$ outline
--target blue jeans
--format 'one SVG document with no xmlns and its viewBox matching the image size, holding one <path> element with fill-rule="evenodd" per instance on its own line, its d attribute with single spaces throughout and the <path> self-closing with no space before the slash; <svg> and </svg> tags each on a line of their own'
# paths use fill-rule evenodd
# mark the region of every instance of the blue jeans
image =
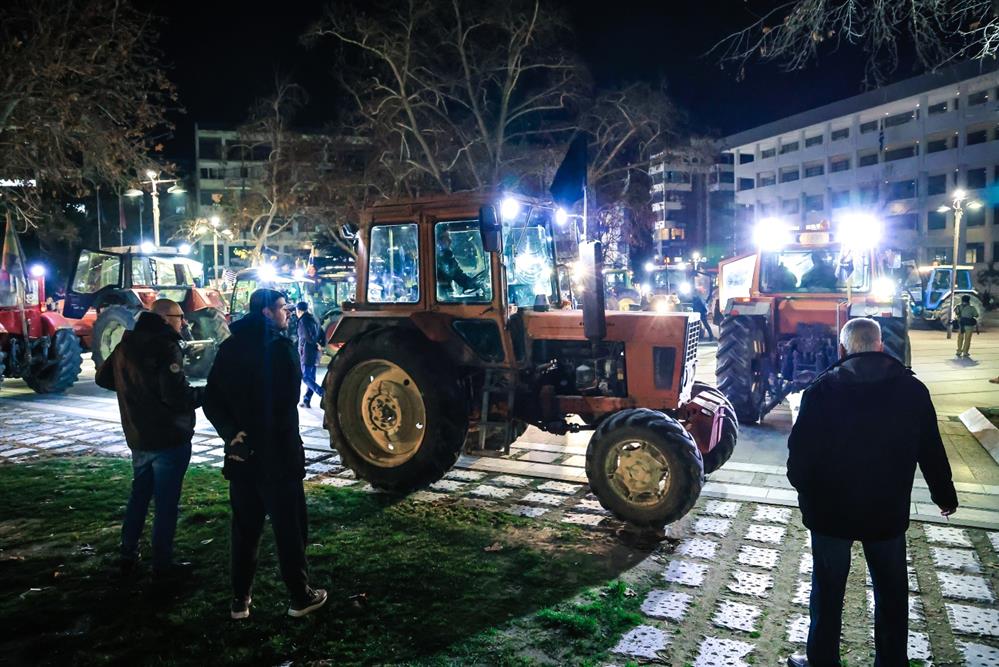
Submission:
<svg viewBox="0 0 999 667">
<path fill-rule="evenodd" d="M 875 667 L 907 667 L 908 613 L 908 589 L 905 538 L 904 533 L 893 539 L 861 542 L 873 585 L 875 604 Z M 813 531 L 811 535 L 813 558 L 812 586 L 810 600 L 810 626 L 807 644 L 807 655 L 811 666 L 840 665 L 840 642 L 844 596 L 850 567 L 852 540 L 819 535 Z"/>
<path fill-rule="evenodd" d="M 317 365 L 306 365 L 303 363 L 301 367 L 303 382 L 306 386 L 306 391 L 302 399 L 303 403 L 309 404 L 314 393 L 322 398 L 324 394 L 323 388 L 316 383 Z"/>
<path fill-rule="evenodd" d="M 155 512 L 152 534 L 153 568 L 158 570 L 167 568 L 171 565 L 173 557 L 173 543 L 178 516 L 178 507 L 184 477 L 191 458 L 191 443 L 163 450 L 132 452 L 133 476 L 132 487 L 123 522 L 121 550 L 123 559 L 135 559 L 138 555 L 138 545 L 144 525 L 150 500 L 155 498 Z"/>
</svg>

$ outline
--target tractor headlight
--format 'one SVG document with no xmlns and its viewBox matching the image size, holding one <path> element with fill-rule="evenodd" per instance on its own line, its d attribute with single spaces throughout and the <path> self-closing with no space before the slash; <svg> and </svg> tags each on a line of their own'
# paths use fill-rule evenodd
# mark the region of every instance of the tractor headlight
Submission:
<svg viewBox="0 0 999 667">
<path fill-rule="evenodd" d="M 881 233 L 880 223 L 876 217 L 868 213 L 858 213 L 854 212 L 845 214 L 838 220 L 837 239 L 846 249 L 862 250 L 876 247 L 880 241 Z"/>
<path fill-rule="evenodd" d="M 519 201 L 512 197 L 506 197 L 501 201 L 500 208 L 500 214 L 502 219 L 506 221 L 511 221 L 515 219 L 519 213 L 521 208 L 521 205 Z"/>
<path fill-rule="evenodd" d="M 47 272 L 45 267 L 40 264 L 33 264 L 29 269 L 30 277 L 36 278 L 40 278 L 45 277 Z"/>
<path fill-rule="evenodd" d="M 555 212 L 555 223 L 561 226 L 564 225 L 568 222 L 569 216 L 567 212 L 564 208 L 558 207 Z"/>
<path fill-rule="evenodd" d="M 273 265 L 264 263 L 266 264 L 260 264 L 257 268 L 257 276 L 259 281 L 264 282 L 273 282 L 277 276 L 277 272 Z"/>
<path fill-rule="evenodd" d="M 887 277 L 883 276 L 875 279 L 872 286 L 872 295 L 879 300 L 889 300 L 894 297 L 897 290 L 895 281 Z"/>
<path fill-rule="evenodd" d="M 670 312 L 670 305 L 667 299 L 660 299 L 655 302 L 654 307 L 654 311 L 657 313 L 665 313 Z"/>
<path fill-rule="evenodd" d="M 791 243 L 791 231 L 786 221 L 778 218 L 764 218 L 759 220 L 754 229 L 753 236 L 755 244 L 762 250 L 767 251 L 773 251 L 778 250 Z"/>
<path fill-rule="evenodd" d="M 678 287 L 678 291 L 680 295 L 689 296 L 692 292 L 692 286 L 690 282 L 684 282 L 681 283 Z"/>
<path fill-rule="evenodd" d="M 146 254 L 150 254 L 155 252 L 156 248 L 154 244 L 150 241 L 146 241 L 141 244 L 140 248 L 142 253 Z"/>
</svg>

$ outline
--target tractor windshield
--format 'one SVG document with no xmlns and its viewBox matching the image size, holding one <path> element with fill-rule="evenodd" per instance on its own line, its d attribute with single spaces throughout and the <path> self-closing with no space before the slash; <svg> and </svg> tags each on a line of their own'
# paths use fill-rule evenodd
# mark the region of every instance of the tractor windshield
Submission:
<svg viewBox="0 0 999 667">
<path fill-rule="evenodd" d="M 555 276 L 554 247 L 551 232 L 552 210 L 535 207 L 525 207 L 512 221 L 504 222 L 504 260 L 507 270 L 509 304 L 521 307 L 529 307 L 535 304 L 537 295 L 543 295 L 549 303 L 558 303 L 559 298 Z"/>
<path fill-rule="evenodd" d="M 776 252 L 762 253 L 760 289 L 765 293 L 822 293 L 846 291 L 848 285 L 855 291 L 867 291 L 870 286 L 870 267 L 868 257 L 864 254 L 841 253 L 838 248 L 824 247 L 823 248 L 787 249 Z"/>
<path fill-rule="evenodd" d="M 478 220 L 440 222 L 434 226 L 434 236 L 436 251 L 436 285 L 437 301 L 445 303 L 490 303 L 493 297 L 492 275 L 489 257 L 483 249 Z"/>
<path fill-rule="evenodd" d="M 418 228 L 415 223 L 379 225 L 371 228 L 370 239 L 367 293 L 368 301 L 374 303 L 416 303 L 420 301 L 419 272 L 419 241 Z"/>
<path fill-rule="evenodd" d="M 178 262 L 175 258 L 151 256 L 132 256 L 132 286 L 181 287 L 189 287 L 195 284 L 194 276 L 190 266 L 184 262 Z"/>
<path fill-rule="evenodd" d="M 295 304 L 301 301 L 306 301 L 313 307 L 314 301 L 306 288 L 304 283 L 288 277 L 277 276 L 272 280 L 260 280 L 252 271 L 246 275 L 239 276 L 233 290 L 230 305 L 231 319 L 234 321 L 245 315 L 248 311 L 250 297 L 255 290 L 264 288 L 276 290 L 286 295 L 286 304 Z"/>
<path fill-rule="evenodd" d="M 119 284 L 120 276 L 121 259 L 119 255 L 87 250 L 84 250 L 80 253 L 71 289 L 75 292 L 85 294 L 91 294 L 107 286 Z"/>
</svg>

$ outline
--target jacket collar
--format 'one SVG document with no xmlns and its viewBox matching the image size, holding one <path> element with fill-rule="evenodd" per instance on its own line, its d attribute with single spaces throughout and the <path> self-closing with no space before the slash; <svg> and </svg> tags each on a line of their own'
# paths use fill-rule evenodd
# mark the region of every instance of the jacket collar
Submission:
<svg viewBox="0 0 999 667">
<path fill-rule="evenodd" d="M 182 338 L 161 316 L 151 312 L 147 311 L 141 313 L 138 318 L 135 326 L 134 331 L 140 334 L 144 334 L 150 336 L 163 336 L 168 337 L 174 340 L 181 340 Z"/>
<path fill-rule="evenodd" d="M 824 375 L 828 374 L 835 381 L 847 383 L 869 383 L 882 381 L 913 373 L 894 357 L 884 352 L 863 352 L 846 356 L 831 366 Z"/>
</svg>

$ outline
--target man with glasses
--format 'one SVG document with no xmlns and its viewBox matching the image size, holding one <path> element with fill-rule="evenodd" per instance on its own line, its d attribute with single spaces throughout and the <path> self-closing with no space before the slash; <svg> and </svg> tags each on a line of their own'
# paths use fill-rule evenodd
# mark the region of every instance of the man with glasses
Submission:
<svg viewBox="0 0 999 667">
<path fill-rule="evenodd" d="M 133 480 L 122 529 L 120 566 L 122 574 L 127 576 L 134 571 L 139 557 L 139 543 L 150 500 L 156 502 L 152 534 L 153 574 L 158 583 L 189 570 L 191 563 L 175 562 L 173 558 L 173 544 L 183 480 L 190 461 L 196 409 L 202 403 L 203 389 L 189 386 L 183 370 L 183 355 L 180 344 L 184 313 L 177 303 L 168 299 L 159 299 L 152 304 L 151 310 L 140 315 L 133 330 L 125 332 L 120 343 L 97 371 L 96 381 L 99 386 L 117 392 L 122 425 L 127 443 L 132 452 Z"/>
</svg>

